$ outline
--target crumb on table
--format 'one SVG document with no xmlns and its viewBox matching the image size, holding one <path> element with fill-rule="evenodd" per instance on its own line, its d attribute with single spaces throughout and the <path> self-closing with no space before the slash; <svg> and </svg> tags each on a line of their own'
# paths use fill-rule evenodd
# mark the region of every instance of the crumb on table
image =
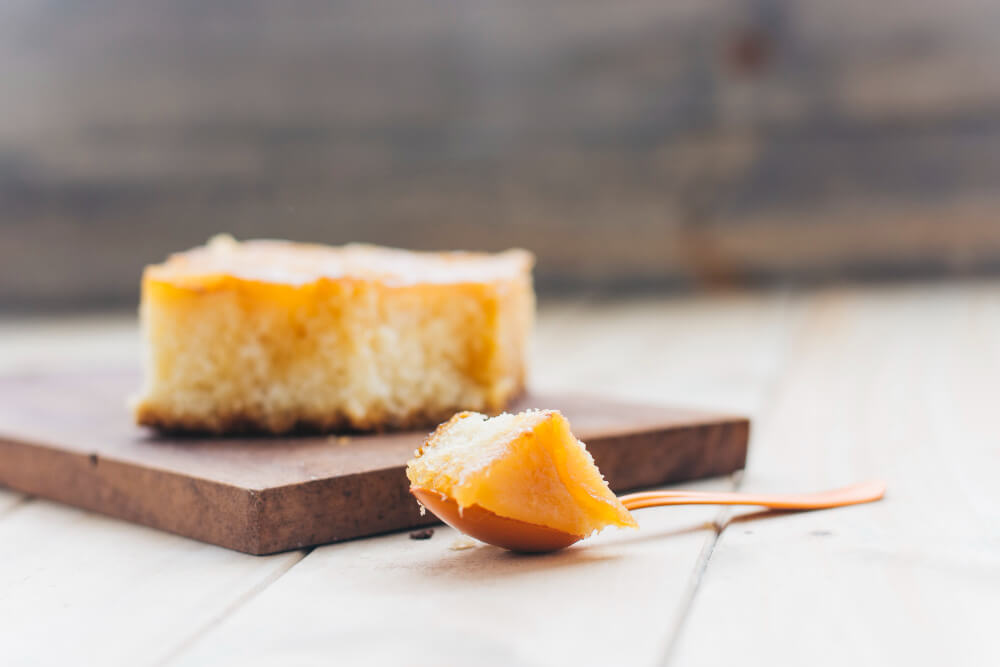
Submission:
<svg viewBox="0 0 1000 667">
<path fill-rule="evenodd" d="M 417 530 L 409 533 L 409 537 L 413 540 L 425 540 L 429 539 L 433 536 L 434 532 L 434 528 L 424 528 L 426 529 Z"/>
</svg>

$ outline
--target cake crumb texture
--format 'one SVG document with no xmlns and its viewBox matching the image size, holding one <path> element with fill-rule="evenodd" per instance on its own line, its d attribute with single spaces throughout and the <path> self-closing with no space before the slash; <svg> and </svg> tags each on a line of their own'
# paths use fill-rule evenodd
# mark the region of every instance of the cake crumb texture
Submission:
<svg viewBox="0 0 1000 667">
<path fill-rule="evenodd" d="M 165 430 L 217 433 L 364 430 L 425 427 L 443 421 L 459 410 L 497 412 L 524 389 L 528 341 L 533 321 L 532 255 L 520 249 L 497 253 L 421 253 L 362 245 L 332 247 L 277 241 L 240 241 L 218 236 L 205 246 L 171 256 L 165 263 L 148 267 L 143 276 L 140 315 L 145 345 L 145 382 L 133 406 L 137 423 Z"/>
</svg>

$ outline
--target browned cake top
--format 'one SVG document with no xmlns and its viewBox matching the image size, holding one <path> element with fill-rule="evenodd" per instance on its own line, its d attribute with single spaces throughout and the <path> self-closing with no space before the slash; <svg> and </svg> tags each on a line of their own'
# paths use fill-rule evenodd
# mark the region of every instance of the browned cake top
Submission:
<svg viewBox="0 0 1000 667">
<path fill-rule="evenodd" d="M 510 250 L 496 254 L 461 252 L 418 252 L 358 244 L 335 247 L 275 240 L 254 240 L 239 242 L 227 236 L 217 236 L 204 246 L 170 256 L 165 263 L 148 267 L 146 277 L 153 280 L 185 285 L 195 284 L 206 278 L 224 276 L 263 282 L 297 285 L 310 283 L 323 278 L 374 281 L 389 285 L 409 285 L 421 283 L 442 284 L 480 282 L 514 279 L 529 272 L 533 264 L 533 256 L 525 250 Z"/>
</svg>

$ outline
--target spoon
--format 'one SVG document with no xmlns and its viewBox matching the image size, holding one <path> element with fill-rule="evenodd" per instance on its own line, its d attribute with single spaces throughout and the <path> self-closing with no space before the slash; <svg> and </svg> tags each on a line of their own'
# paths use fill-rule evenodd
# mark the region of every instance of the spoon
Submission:
<svg viewBox="0 0 1000 667">
<path fill-rule="evenodd" d="M 445 523 L 465 534 L 487 543 L 517 552 L 536 553 L 555 551 L 570 546 L 583 537 L 549 527 L 500 516 L 478 505 L 461 508 L 453 499 L 426 488 L 411 486 L 410 491 L 420 503 Z M 707 492 L 683 490 L 642 492 L 625 495 L 618 498 L 628 510 L 657 506 L 710 504 L 715 505 L 752 505 L 778 510 L 818 510 L 877 501 L 884 496 L 886 485 L 880 481 L 871 481 L 837 489 L 814 493 L 774 494 Z"/>
</svg>

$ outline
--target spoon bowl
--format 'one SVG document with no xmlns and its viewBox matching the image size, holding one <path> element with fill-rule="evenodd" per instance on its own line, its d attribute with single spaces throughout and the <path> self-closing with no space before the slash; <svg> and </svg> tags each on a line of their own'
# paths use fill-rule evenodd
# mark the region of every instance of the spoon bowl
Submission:
<svg viewBox="0 0 1000 667">
<path fill-rule="evenodd" d="M 465 534 L 481 541 L 513 551 L 525 553 L 539 553 L 555 551 L 570 546 L 582 537 L 544 526 L 525 522 L 500 516 L 478 505 L 461 508 L 453 499 L 430 490 L 419 487 L 411 487 L 410 491 L 423 506 L 445 523 Z"/>
</svg>

